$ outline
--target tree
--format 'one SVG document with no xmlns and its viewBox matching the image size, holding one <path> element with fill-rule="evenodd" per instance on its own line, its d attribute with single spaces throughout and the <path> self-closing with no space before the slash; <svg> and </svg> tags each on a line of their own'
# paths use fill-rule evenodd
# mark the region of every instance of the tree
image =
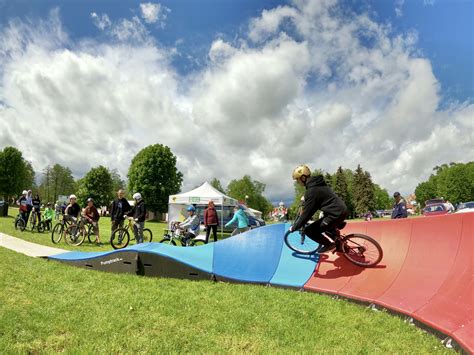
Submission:
<svg viewBox="0 0 474 355">
<path fill-rule="evenodd" d="M 180 192 L 183 177 L 182 173 L 177 170 L 176 163 L 176 157 L 171 151 L 169 147 L 159 144 L 155 144 L 142 149 L 133 159 L 128 172 L 129 186 L 130 192 L 140 192 L 144 198 L 147 208 L 152 211 L 161 212 L 166 212 L 168 207 L 168 200 L 169 196 Z"/>
<path fill-rule="evenodd" d="M 73 193 L 76 189 L 75 182 L 70 169 L 59 164 L 55 164 L 54 166 L 47 166 L 43 171 L 43 176 L 40 183 L 39 188 L 39 193 L 42 198 L 48 201 L 52 202 L 56 200 L 59 195 L 68 195 Z"/>
<path fill-rule="evenodd" d="M 126 184 L 124 180 L 121 177 L 117 170 L 118 169 L 114 169 L 111 171 L 110 172 L 112 180 L 112 190 L 115 194 L 118 190 L 125 190 L 126 186 Z"/>
<path fill-rule="evenodd" d="M 247 206 L 255 209 L 261 211 L 265 215 L 273 209 L 272 205 L 263 195 L 265 188 L 265 184 L 255 180 L 252 180 L 249 175 L 245 175 L 242 179 L 238 180 L 232 180 L 229 184 L 227 189 L 227 193 L 229 196 L 241 201 L 245 202 Z"/>
<path fill-rule="evenodd" d="M 219 191 L 223 193 L 225 193 L 225 189 L 222 187 L 221 183 L 217 178 L 213 178 L 213 179 L 210 184 L 212 186 Z"/>
<path fill-rule="evenodd" d="M 389 194 L 386 190 L 381 188 L 378 184 L 374 184 L 374 191 L 375 205 L 375 209 L 380 210 L 384 209 L 383 210 L 391 208 L 392 204 L 392 201 Z"/>
<path fill-rule="evenodd" d="M 103 166 L 99 166 L 99 167 L 91 169 L 83 178 L 78 181 L 78 185 L 77 196 L 79 205 L 84 206 L 86 205 L 86 201 L 89 197 L 93 199 L 94 203 L 97 207 L 104 206 L 109 206 L 113 198 L 113 183 L 111 174 L 109 170 Z"/>
<path fill-rule="evenodd" d="M 344 202 L 350 213 L 353 209 L 353 207 L 351 199 L 351 195 L 349 191 L 349 187 L 347 181 L 346 175 L 344 171 L 340 165 L 334 177 L 335 182 L 334 183 L 334 191 Z"/>
<path fill-rule="evenodd" d="M 354 175 L 353 199 L 356 215 L 362 215 L 369 211 L 373 211 L 375 208 L 374 187 L 369 173 L 364 171 L 359 164 Z"/>
<path fill-rule="evenodd" d="M 34 183 L 34 171 L 30 163 L 23 158 L 21 151 L 13 147 L 6 147 L 0 153 L 0 196 L 3 196 L 7 201 L 10 196 L 18 196 L 22 190 L 32 188 Z"/>
</svg>

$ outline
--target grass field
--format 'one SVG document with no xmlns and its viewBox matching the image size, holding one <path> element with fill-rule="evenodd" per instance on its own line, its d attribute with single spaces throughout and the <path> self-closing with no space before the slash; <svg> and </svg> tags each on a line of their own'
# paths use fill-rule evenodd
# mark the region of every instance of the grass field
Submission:
<svg viewBox="0 0 474 355">
<path fill-rule="evenodd" d="M 63 352 L 85 353 L 228 352 L 260 352 L 283 353 L 293 352 L 316 353 L 452 353 L 441 345 L 439 339 L 405 323 L 402 319 L 383 312 L 374 312 L 365 307 L 343 300 L 336 300 L 317 294 L 262 286 L 141 277 L 123 274 L 110 274 L 76 268 L 50 261 L 31 258 L 0 247 L 0 348 L 2 353 L 40 353 Z M 0 231 L 46 245 L 53 245 L 48 234 L 13 231 L 13 217 L 0 219 Z M 94 251 L 111 248 L 86 245 L 79 249 Z M 159 233 L 166 225 L 149 223 Z M 107 219 L 101 219 L 101 228 L 107 228 Z"/>
</svg>

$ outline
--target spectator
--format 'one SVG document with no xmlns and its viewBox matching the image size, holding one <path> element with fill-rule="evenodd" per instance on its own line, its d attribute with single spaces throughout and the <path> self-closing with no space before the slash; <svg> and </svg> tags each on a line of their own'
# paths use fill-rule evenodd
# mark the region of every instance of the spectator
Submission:
<svg viewBox="0 0 474 355">
<path fill-rule="evenodd" d="M 62 213 L 62 209 L 59 201 L 56 201 L 54 208 L 54 219 L 57 220 L 59 219 L 59 217 Z"/>
<path fill-rule="evenodd" d="M 41 221 L 41 201 L 38 194 L 35 194 L 33 200 L 32 198 L 33 213 L 36 213 L 37 219 L 38 217 L 38 225 Z"/>
<path fill-rule="evenodd" d="M 186 231 L 185 236 L 184 235 L 185 242 L 188 240 L 193 239 L 197 236 L 199 235 L 200 229 L 200 223 L 199 218 L 195 213 L 195 206 L 191 205 L 187 207 L 188 217 L 181 223 L 179 225 L 180 228 Z"/>
<path fill-rule="evenodd" d="M 449 212 L 447 213 L 451 213 L 454 212 L 455 208 L 454 207 L 450 202 L 448 199 L 444 204 L 446 209 Z"/>
<path fill-rule="evenodd" d="M 131 207 L 127 200 L 123 197 L 125 195 L 123 190 L 118 190 L 117 195 L 117 199 L 113 201 L 110 213 L 112 225 L 112 232 L 121 226 L 123 226 L 124 219 L 124 215 L 126 215 L 131 209 Z"/>
<path fill-rule="evenodd" d="M 205 210 L 204 213 L 204 222 L 206 229 L 206 243 L 208 243 L 209 239 L 210 232 L 212 229 L 213 234 L 214 242 L 217 242 L 217 237 L 218 217 L 217 212 L 213 201 L 209 201 L 208 206 Z"/>
<path fill-rule="evenodd" d="M 92 198 L 88 198 L 87 201 L 87 206 L 84 211 L 84 216 L 88 222 L 89 223 L 93 226 L 93 230 L 96 237 L 95 241 L 97 245 L 101 245 L 102 244 L 100 240 L 99 231 L 99 227 L 98 223 L 100 218 L 99 213 L 96 207 L 94 206 Z"/>
<path fill-rule="evenodd" d="M 393 196 L 394 196 L 395 202 L 391 218 L 394 219 L 403 218 L 407 218 L 407 210 L 405 201 L 401 198 L 401 196 L 399 192 L 395 192 Z"/>
<path fill-rule="evenodd" d="M 243 205 L 239 205 L 234 207 L 234 215 L 232 219 L 224 226 L 228 227 L 236 222 L 237 222 L 237 226 L 234 230 L 231 235 L 232 236 L 242 233 L 248 230 L 249 228 L 249 222 L 248 218 L 243 209 Z"/>
<path fill-rule="evenodd" d="M 33 208 L 32 199 L 32 191 L 30 190 L 27 191 L 26 201 L 27 209 L 26 222 L 29 221 L 30 214 Z"/>
<path fill-rule="evenodd" d="M 51 203 L 48 202 L 45 209 L 44 213 L 44 217 L 45 227 L 47 230 L 51 230 L 52 221 L 53 217 L 53 211 L 51 208 Z"/>
<path fill-rule="evenodd" d="M 128 215 L 133 217 L 135 223 L 133 227 L 134 229 L 134 233 L 137 244 L 139 243 L 143 243 L 143 231 L 145 222 L 146 212 L 145 206 L 144 202 L 140 193 L 136 193 L 132 196 L 135 201 L 135 204 L 131 210 Z"/>
<path fill-rule="evenodd" d="M 80 206 L 76 203 L 77 198 L 73 193 L 69 198 L 69 203 L 66 208 L 64 214 L 67 220 L 71 220 L 75 223 L 80 214 L 81 210 Z"/>
<path fill-rule="evenodd" d="M 25 189 L 22 193 L 22 195 L 16 202 L 16 203 L 19 207 L 19 212 L 21 217 L 25 223 L 25 227 L 26 226 L 28 219 L 28 214 L 27 209 L 28 211 L 27 204 L 27 193 L 28 193 Z"/>
</svg>

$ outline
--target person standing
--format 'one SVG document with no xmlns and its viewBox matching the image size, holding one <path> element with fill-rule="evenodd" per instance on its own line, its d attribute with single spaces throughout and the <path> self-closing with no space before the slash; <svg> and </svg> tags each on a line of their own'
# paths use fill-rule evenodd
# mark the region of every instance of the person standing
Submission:
<svg viewBox="0 0 474 355">
<path fill-rule="evenodd" d="M 97 209 L 94 205 L 93 200 L 92 198 L 88 198 L 87 201 L 87 206 L 84 210 L 84 215 L 87 221 L 92 225 L 94 233 L 96 237 L 95 241 L 97 245 L 101 245 L 101 243 L 99 233 L 99 224 L 98 224 L 100 217 L 99 213 Z"/>
<path fill-rule="evenodd" d="M 30 215 L 31 212 L 33 208 L 33 204 L 32 199 L 33 201 L 32 195 L 32 191 L 28 189 L 26 199 L 27 212 L 26 219 L 26 223 L 28 223 Z"/>
<path fill-rule="evenodd" d="M 22 193 L 22 195 L 16 202 L 16 203 L 19 207 L 19 212 L 21 217 L 25 223 L 25 227 L 28 221 L 28 217 L 27 219 L 28 214 L 27 209 L 28 211 L 27 204 L 27 192 L 25 189 Z"/>
<path fill-rule="evenodd" d="M 393 196 L 394 196 L 395 202 L 391 218 L 393 219 L 406 218 L 408 217 L 406 205 L 405 201 L 402 198 L 399 192 L 395 192 Z"/>
<path fill-rule="evenodd" d="M 111 226 L 112 232 L 121 226 L 123 227 L 124 217 L 131 209 L 131 207 L 127 200 L 124 196 L 125 195 L 124 191 L 120 189 L 117 193 L 117 199 L 113 201 L 111 208 L 110 214 L 112 223 Z"/>
<path fill-rule="evenodd" d="M 41 222 L 41 202 L 40 198 L 38 194 L 36 194 L 32 200 L 33 212 L 34 213 L 35 213 L 37 218 L 38 224 Z"/>
<path fill-rule="evenodd" d="M 234 230 L 231 235 L 232 236 L 242 233 L 248 230 L 249 228 L 249 221 L 247 216 L 244 211 L 243 205 L 239 205 L 234 207 L 234 215 L 232 219 L 224 226 L 228 227 L 236 222 L 237 222 L 237 226 Z"/>
<path fill-rule="evenodd" d="M 206 229 L 206 243 L 208 243 L 211 230 L 213 234 L 214 242 L 217 242 L 217 237 L 218 217 L 217 212 L 213 201 L 209 201 L 208 206 L 205 210 L 204 213 L 204 222 Z"/>
<path fill-rule="evenodd" d="M 134 201 L 135 199 L 135 204 L 131 210 L 128 214 L 128 216 L 132 216 L 135 222 L 133 227 L 134 231 L 135 238 L 137 243 L 143 243 L 143 232 L 146 216 L 146 211 L 144 202 L 140 193 L 136 192 L 133 196 Z"/>
<path fill-rule="evenodd" d="M 49 231 L 50 230 L 51 230 L 53 215 L 53 211 L 51 208 L 51 203 L 48 202 L 45 209 L 44 214 L 45 229 Z"/>
</svg>

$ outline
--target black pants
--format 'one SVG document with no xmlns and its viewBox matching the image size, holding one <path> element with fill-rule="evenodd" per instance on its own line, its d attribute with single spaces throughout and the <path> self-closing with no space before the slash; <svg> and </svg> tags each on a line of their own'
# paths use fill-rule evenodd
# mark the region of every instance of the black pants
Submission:
<svg viewBox="0 0 474 355">
<path fill-rule="evenodd" d="M 120 227 L 123 227 L 124 223 L 124 220 L 113 220 L 111 224 L 111 229 L 112 233 L 117 229 Z"/>
<path fill-rule="evenodd" d="M 209 236 L 212 228 L 213 235 L 214 241 L 215 242 L 217 242 L 217 225 L 207 225 L 206 228 L 206 243 L 210 242 L 209 241 Z"/>
<path fill-rule="evenodd" d="M 321 233 L 326 232 L 333 232 L 339 225 L 343 223 L 346 218 L 348 214 L 345 213 L 340 216 L 336 218 L 330 217 L 324 217 L 316 221 L 305 228 L 305 234 L 311 239 L 315 241 L 319 244 L 325 245 L 329 245 L 334 242 L 334 241 L 325 235 Z"/>
</svg>

